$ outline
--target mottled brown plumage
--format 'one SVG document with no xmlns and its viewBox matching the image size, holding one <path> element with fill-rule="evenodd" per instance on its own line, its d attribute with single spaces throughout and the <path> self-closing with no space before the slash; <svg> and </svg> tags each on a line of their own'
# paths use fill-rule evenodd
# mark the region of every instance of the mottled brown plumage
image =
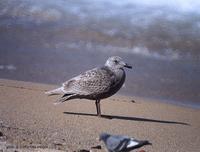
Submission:
<svg viewBox="0 0 200 152">
<path fill-rule="evenodd" d="M 104 66 L 99 68 L 95 68 L 91 70 L 89 70 L 63 83 L 62 87 L 59 88 L 51 91 L 46 92 L 46 94 L 51 95 L 59 94 L 64 95 L 59 99 L 57 103 L 60 103 L 66 101 L 70 99 L 79 98 L 84 98 L 94 100 L 96 100 L 96 107 L 98 116 L 102 115 L 101 114 L 100 105 L 100 100 L 107 97 L 111 96 L 117 92 L 122 86 L 125 80 L 126 74 L 125 76 L 125 72 L 122 67 L 126 67 L 131 68 L 131 66 L 129 66 L 125 63 L 124 63 L 120 57 L 111 57 L 109 58 Z"/>
</svg>

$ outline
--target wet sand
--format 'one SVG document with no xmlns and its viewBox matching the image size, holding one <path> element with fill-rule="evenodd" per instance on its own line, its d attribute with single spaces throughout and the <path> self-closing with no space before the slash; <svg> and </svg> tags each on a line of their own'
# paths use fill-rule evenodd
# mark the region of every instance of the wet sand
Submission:
<svg viewBox="0 0 200 152">
<path fill-rule="evenodd" d="M 152 147 L 148 145 L 134 151 L 144 150 L 148 152 L 159 152 L 157 151 L 173 152 L 177 151 L 186 152 L 190 151 L 195 152 L 199 151 L 200 147 L 200 117 L 199 119 L 200 110 L 173 105 L 159 102 L 141 98 L 116 95 L 107 99 L 101 101 L 101 105 L 103 118 L 96 117 L 96 111 L 94 102 L 92 101 L 81 99 L 72 100 L 63 104 L 55 106 L 53 103 L 58 97 L 58 96 L 49 97 L 44 94 L 44 91 L 57 87 L 52 85 L 46 85 L 34 83 L 1 79 L 0 80 L 0 137 L 0 148 L 2 148 L 2 142 L 8 149 L 17 148 L 35 150 L 38 148 L 41 150 L 48 151 L 52 150 L 77 151 L 81 149 L 85 149 L 89 150 L 93 146 L 101 145 L 103 149 L 95 151 L 104 151 L 104 147 L 102 143 L 99 143 L 96 139 L 101 132 L 106 132 L 114 134 L 119 134 L 131 136 L 140 139 L 148 140 L 152 143 Z M 137 101 L 134 103 L 131 101 L 133 100 Z"/>
</svg>

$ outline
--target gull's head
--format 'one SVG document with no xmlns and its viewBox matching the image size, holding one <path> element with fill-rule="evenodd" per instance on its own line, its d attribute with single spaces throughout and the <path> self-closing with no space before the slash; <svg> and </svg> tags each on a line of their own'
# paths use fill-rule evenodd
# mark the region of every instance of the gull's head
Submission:
<svg viewBox="0 0 200 152">
<path fill-rule="evenodd" d="M 127 68 L 131 68 L 133 67 L 129 65 L 123 61 L 121 57 L 117 56 L 113 56 L 109 58 L 108 59 L 105 64 L 107 66 L 113 69 L 121 69 L 125 67 Z"/>
<path fill-rule="evenodd" d="M 106 141 L 107 138 L 111 136 L 110 135 L 106 133 L 101 133 L 99 136 L 99 141 Z"/>
</svg>

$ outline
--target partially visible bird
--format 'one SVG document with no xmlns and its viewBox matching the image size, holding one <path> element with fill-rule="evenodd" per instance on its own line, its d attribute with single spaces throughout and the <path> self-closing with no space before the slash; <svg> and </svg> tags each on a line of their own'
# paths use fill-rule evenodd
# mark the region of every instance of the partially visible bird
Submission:
<svg viewBox="0 0 200 152">
<path fill-rule="evenodd" d="M 106 133 L 102 133 L 101 135 L 100 133 L 99 140 L 102 141 L 103 141 L 108 151 L 109 152 L 128 152 L 132 150 L 140 147 L 144 145 L 150 145 L 152 144 L 148 142 L 150 141 L 144 140 L 139 140 L 125 136 L 117 135 L 113 135 Z"/>
<path fill-rule="evenodd" d="M 132 68 L 131 66 L 124 62 L 123 62 L 122 58 L 117 56 L 113 56 L 113 57 L 108 58 L 104 66 L 90 70 L 87 71 L 63 83 L 61 87 L 50 91 L 46 92 L 47 95 L 63 95 L 57 102 L 57 103 L 61 103 L 71 99 L 79 98 L 83 98 L 92 100 L 96 100 L 95 104 L 96 104 L 97 115 L 101 117 L 100 100 L 111 96 L 117 92 L 122 86 L 124 83 L 126 75 L 125 74 L 124 67 L 128 68 Z"/>
</svg>

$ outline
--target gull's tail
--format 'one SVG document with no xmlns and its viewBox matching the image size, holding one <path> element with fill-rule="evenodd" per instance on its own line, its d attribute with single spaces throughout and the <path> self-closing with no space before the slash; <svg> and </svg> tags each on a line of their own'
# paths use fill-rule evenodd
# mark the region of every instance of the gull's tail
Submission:
<svg viewBox="0 0 200 152">
<path fill-rule="evenodd" d="M 53 95 L 63 95 L 64 93 L 63 89 L 65 88 L 61 87 L 59 88 L 45 92 L 45 94 L 50 95 L 48 96 Z"/>
<path fill-rule="evenodd" d="M 64 102 L 68 100 L 73 99 L 77 97 L 77 94 L 66 94 L 64 95 L 59 99 L 55 102 L 54 101 L 54 105 L 56 105 Z"/>
</svg>

